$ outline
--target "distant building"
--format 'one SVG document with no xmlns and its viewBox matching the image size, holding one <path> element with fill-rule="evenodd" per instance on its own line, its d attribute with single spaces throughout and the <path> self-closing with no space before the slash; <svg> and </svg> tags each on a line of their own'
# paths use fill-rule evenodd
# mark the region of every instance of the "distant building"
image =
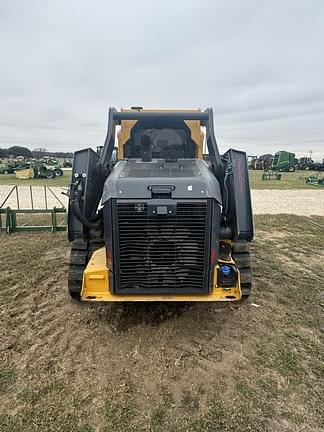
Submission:
<svg viewBox="0 0 324 432">
<path fill-rule="evenodd" d="M 48 151 L 48 150 L 44 148 L 36 148 L 32 150 L 34 151 L 32 152 L 47 153 Z"/>
</svg>

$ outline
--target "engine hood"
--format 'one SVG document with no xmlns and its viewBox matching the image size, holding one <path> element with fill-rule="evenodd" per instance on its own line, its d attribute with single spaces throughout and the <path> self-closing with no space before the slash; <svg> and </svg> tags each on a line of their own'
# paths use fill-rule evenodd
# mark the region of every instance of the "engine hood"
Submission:
<svg viewBox="0 0 324 432">
<path fill-rule="evenodd" d="M 110 198 L 143 199 L 151 199 L 151 186 L 159 186 L 168 185 L 172 186 L 172 198 L 179 199 L 213 198 L 222 206 L 222 202 L 220 186 L 218 181 L 210 170 L 206 162 L 202 160 L 194 159 L 180 159 L 175 162 L 167 162 L 163 160 L 153 160 L 147 163 L 137 159 L 122 160 L 116 164 L 112 172 L 106 180 L 104 186 L 102 200 L 103 206 Z"/>
</svg>

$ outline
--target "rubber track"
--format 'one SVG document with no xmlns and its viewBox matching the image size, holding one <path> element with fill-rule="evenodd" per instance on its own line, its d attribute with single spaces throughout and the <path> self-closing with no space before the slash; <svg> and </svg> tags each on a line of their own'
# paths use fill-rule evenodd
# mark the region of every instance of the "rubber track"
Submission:
<svg viewBox="0 0 324 432">
<path fill-rule="evenodd" d="M 69 266 L 68 279 L 68 287 L 69 293 L 72 298 L 76 300 L 80 300 L 81 293 L 82 287 L 83 273 L 86 266 L 88 255 L 88 242 L 80 239 L 75 239 L 71 244 L 70 262 Z"/>
<path fill-rule="evenodd" d="M 69 266 L 68 281 L 68 288 L 70 296 L 75 300 L 80 300 L 82 288 L 83 274 L 87 264 L 91 257 L 94 251 L 104 246 L 103 240 L 99 239 L 87 241 L 80 239 L 75 239 L 71 244 L 70 262 Z"/>
</svg>

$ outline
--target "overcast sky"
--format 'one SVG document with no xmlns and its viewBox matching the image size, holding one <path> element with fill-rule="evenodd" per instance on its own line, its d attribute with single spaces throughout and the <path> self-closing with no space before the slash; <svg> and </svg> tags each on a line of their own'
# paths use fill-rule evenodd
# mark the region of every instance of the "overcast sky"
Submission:
<svg viewBox="0 0 324 432">
<path fill-rule="evenodd" d="M 250 155 L 286 149 L 302 155 L 312 150 L 318 158 L 324 156 L 324 0 L 282 0 L 278 1 L 246 0 L 131 0 L 126 1 L 94 0 L 90 1 L 72 0 L 68 1 L 0 0 L 0 146 L 20 145 L 66 151 L 102 144 L 105 137 L 108 106 L 127 107 L 132 105 L 148 107 L 200 108 L 213 107 L 214 111 L 216 136 L 221 150 L 231 147 L 243 149 Z"/>
</svg>

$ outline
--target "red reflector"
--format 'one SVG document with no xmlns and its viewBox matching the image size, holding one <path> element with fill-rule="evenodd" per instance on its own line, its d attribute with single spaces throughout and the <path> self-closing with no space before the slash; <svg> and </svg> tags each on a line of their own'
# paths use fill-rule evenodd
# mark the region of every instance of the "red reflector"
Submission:
<svg viewBox="0 0 324 432">
<path fill-rule="evenodd" d="M 216 249 L 212 248 L 211 251 L 210 259 L 211 265 L 215 265 L 216 263 Z"/>
<path fill-rule="evenodd" d="M 112 250 L 110 248 L 106 248 L 106 256 L 107 262 L 107 266 L 110 270 L 112 267 Z"/>
<path fill-rule="evenodd" d="M 107 248 L 107 259 L 113 260 L 112 259 L 112 250 L 109 248 Z"/>
</svg>

